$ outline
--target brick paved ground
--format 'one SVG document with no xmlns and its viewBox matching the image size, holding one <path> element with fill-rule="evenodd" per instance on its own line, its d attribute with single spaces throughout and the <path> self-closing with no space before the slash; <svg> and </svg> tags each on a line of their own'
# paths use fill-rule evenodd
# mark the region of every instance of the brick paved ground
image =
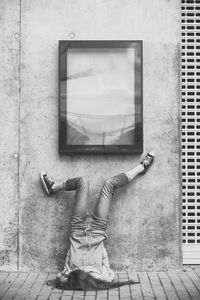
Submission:
<svg viewBox="0 0 200 300">
<path fill-rule="evenodd" d="M 198 268 L 189 268 L 184 272 L 148 272 L 130 273 L 122 272 L 118 273 L 118 278 L 122 280 L 132 279 L 141 281 L 140 283 L 135 285 L 121 287 L 115 289 L 96 292 L 61 291 L 57 289 L 53 289 L 45 284 L 47 280 L 54 278 L 55 274 L 49 273 L 32 273 L 16 272 L 8 273 L 0 272 L 0 299 L 3 300 L 48 300 L 76 300 L 88 300 L 111 300 L 126 299 L 149 300 L 157 299 L 162 300 L 192 300 L 200 300 L 200 267 Z"/>
</svg>

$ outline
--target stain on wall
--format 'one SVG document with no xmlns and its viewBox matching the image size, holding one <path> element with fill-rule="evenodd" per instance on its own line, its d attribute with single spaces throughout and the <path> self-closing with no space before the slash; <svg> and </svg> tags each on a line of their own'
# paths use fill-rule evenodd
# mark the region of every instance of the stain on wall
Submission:
<svg viewBox="0 0 200 300">
<path fill-rule="evenodd" d="M 179 128 L 180 124 L 179 79 L 180 8 L 178 1 L 142 0 L 83 1 L 43 0 L 39 1 L 21 0 L 21 55 L 20 74 L 21 82 L 20 105 L 20 126 L 19 197 L 18 201 L 19 209 L 19 266 L 21 270 L 57 270 L 62 268 L 68 247 L 69 225 L 73 204 L 74 192 L 64 193 L 50 197 L 45 196 L 39 181 L 39 171 L 44 168 L 55 179 L 62 180 L 79 175 L 90 177 L 90 198 L 87 206 L 92 210 L 97 200 L 101 187 L 106 179 L 122 171 L 132 169 L 141 159 L 142 155 L 58 155 L 58 40 L 69 39 L 70 32 L 75 32 L 75 39 L 95 40 L 143 40 L 144 150 L 155 149 L 157 156 L 154 165 L 145 176 L 140 176 L 126 187 L 119 190 L 115 195 L 112 203 L 108 233 L 107 247 L 112 267 L 116 269 L 155 270 L 163 270 L 181 267 L 180 195 L 181 191 L 180 180 L 180 141 Z M 6 192 L 14 212 L 15 193 Z M 18 181 L 16 172 L 8 190 L 12 190 Z M 12 250 L 12 256 L 17 257 L 16 252 Z M 10 262 L 10 267 L 15 268 L 15 264 Z M 3 7 L 7 9 L 7 4 L 5 0 Z M 9 146 L 13 143 L 14 139 L 10 139 Z M 6 249 L 4 241 L 2 250 Z M 9 36 L 3 38 L 9 41 Z"/>
</svg>

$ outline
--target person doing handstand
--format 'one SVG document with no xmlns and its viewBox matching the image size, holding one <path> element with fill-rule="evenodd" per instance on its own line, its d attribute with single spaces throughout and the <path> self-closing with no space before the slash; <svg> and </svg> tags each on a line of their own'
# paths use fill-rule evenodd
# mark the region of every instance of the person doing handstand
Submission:
<svg viewBox="0 0 200 300">
<path fill-rule="evenodd" d="M 58 182 L 48 177 L 47 172 L 41 172 L 41 181 L 45 190 L 48 195 L 52 195 L 60 191 L 76 191 L 75 198 L 75 203 L 71 219 L 70 247 L 66 257 L 65 265 L 63 271 L 57 275 L 57 284 L 63 285 L 76 289 L 96 289 L 105 287 L 109 288 L 110 284 L 115 281 L 115 275 L 110 267 L 107 253 L 103 243 L 107 238 L 106 232 L 108 223 L 110 206 L 113 194 L 117 189 L 126 185 L 131 181 L 139 174 L 145 174 L 154 159 L 154 151 L 150 151 L 140 163 L 140 164 L 133 169 L 115 176 L 105 181 L 95 208 L 88 222 L 87 204 L 88 198 L 88 181 L 83 177 L 76 177 L 62 182 Z M 78 283 L 78 271 L 81 275 L 85 274 L 84 278 L 89 278 L 89 283 L 93 282 L 93 285 L 87 283 L 86 285 L 82 284 L 84 280 L 83 280 Z M 74 283 L 72 274 L 76 278 Z M 99 283 L 105 283 L 102 285 Z"/>
</svg>

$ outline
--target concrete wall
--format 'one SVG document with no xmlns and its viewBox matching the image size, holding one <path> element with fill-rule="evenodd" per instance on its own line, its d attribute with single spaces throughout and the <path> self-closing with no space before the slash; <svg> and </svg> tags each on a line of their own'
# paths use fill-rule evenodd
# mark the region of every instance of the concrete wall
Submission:
<svg viewBox="0 0 200 300">
<path fill-rule="evenodd" d="M 0 175 L 1 179 L 0 190 L 0 266 L 4 267 L 11 266 L 15 269 L 17 268 L 18 256 L 18 232 L 19 224 L 18 215 L 19 210 L 18 193 L 18 160 L 14 154 L 19 152 L 19 139 L 18 135 L 19 127 L 19 43 L 17 37 L 15 34 L 19 27 L 19 1 L 8 1 L 4 0 L 0 2 L 0 86 L 0 127 L 1 131 L 0 140 Z"/>
<path fill-rule="evenodd" d="M 135 166 L 141 160 L 141 155 L 67 155 L 59 156 L 58 151 L 57 113 L 58 109 L 58 40 L 69 39 L 70 32 L 75 32 L 75 39 L 121 40 L 144 40 L 143 58 L 144 128 L 144 152 L 154 147 L 157 157 L 152 169 L 144 176 L 139 177 L 127 187 L 117 192 L 112 205 L 108 235 L 109 239 L 106 243 L 112 267 L 118 269 L 126 268 L 141 270 L 154 269 L 161 270 L 181 267 L 180 176 L 180 164 L 179 123 L 180 119 L 179 82 L 180 6 L 179 1 L 161 0 L 101 0 L 97 1 L 93 0 L 36 0 L 1 0 L 0 6 L 2 47 L 0 49 L 0 58 L 1 70 L 0 74 L 1 136 L 0 148 L 1 154 L 0 162 L 1 188 L 0 201 L 1 205 L 0 216 L 0 261 L 1 269 L 21 269 L 56 270 L 62 267 L 68 246 L 69 224 L 73 203 L 73 193 L 64 193 L 49 198 L 45 195 L 39 182 L 39 170 L 46 169 L 51 176 L 59 180 L 79 175 L 88 176 L 91 183 L 89 206 L 92 210 L 104 180 L 117 173 Z M 18 159 L 14 154 L 19 153 Z"/>
</svg>

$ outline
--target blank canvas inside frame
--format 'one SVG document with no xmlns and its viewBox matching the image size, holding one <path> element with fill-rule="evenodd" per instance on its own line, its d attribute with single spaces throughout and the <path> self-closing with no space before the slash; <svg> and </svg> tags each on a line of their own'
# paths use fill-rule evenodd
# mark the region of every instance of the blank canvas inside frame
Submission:
<svg viewBox="0 0 200 300">
<path fill-rule="evenodd" d="M 82 145 L 85 137 L 85 144 L 92 145 L 134 144 L 134 136 L 133 132 L 135 121 L 135 105 L 133 100 L 135 92 L 133 83 L 135 78 L 134 65 L 134 49 L 122 49 L 69 49 L 67 56 L 67 68 L 68 72 L 67 89 L 67 121 L 69 125 L 67 134 L 68 138 L 68 144 Z M 73 136 L 73 128 L 81 134 L 77 137 Z"/>
</svg>

